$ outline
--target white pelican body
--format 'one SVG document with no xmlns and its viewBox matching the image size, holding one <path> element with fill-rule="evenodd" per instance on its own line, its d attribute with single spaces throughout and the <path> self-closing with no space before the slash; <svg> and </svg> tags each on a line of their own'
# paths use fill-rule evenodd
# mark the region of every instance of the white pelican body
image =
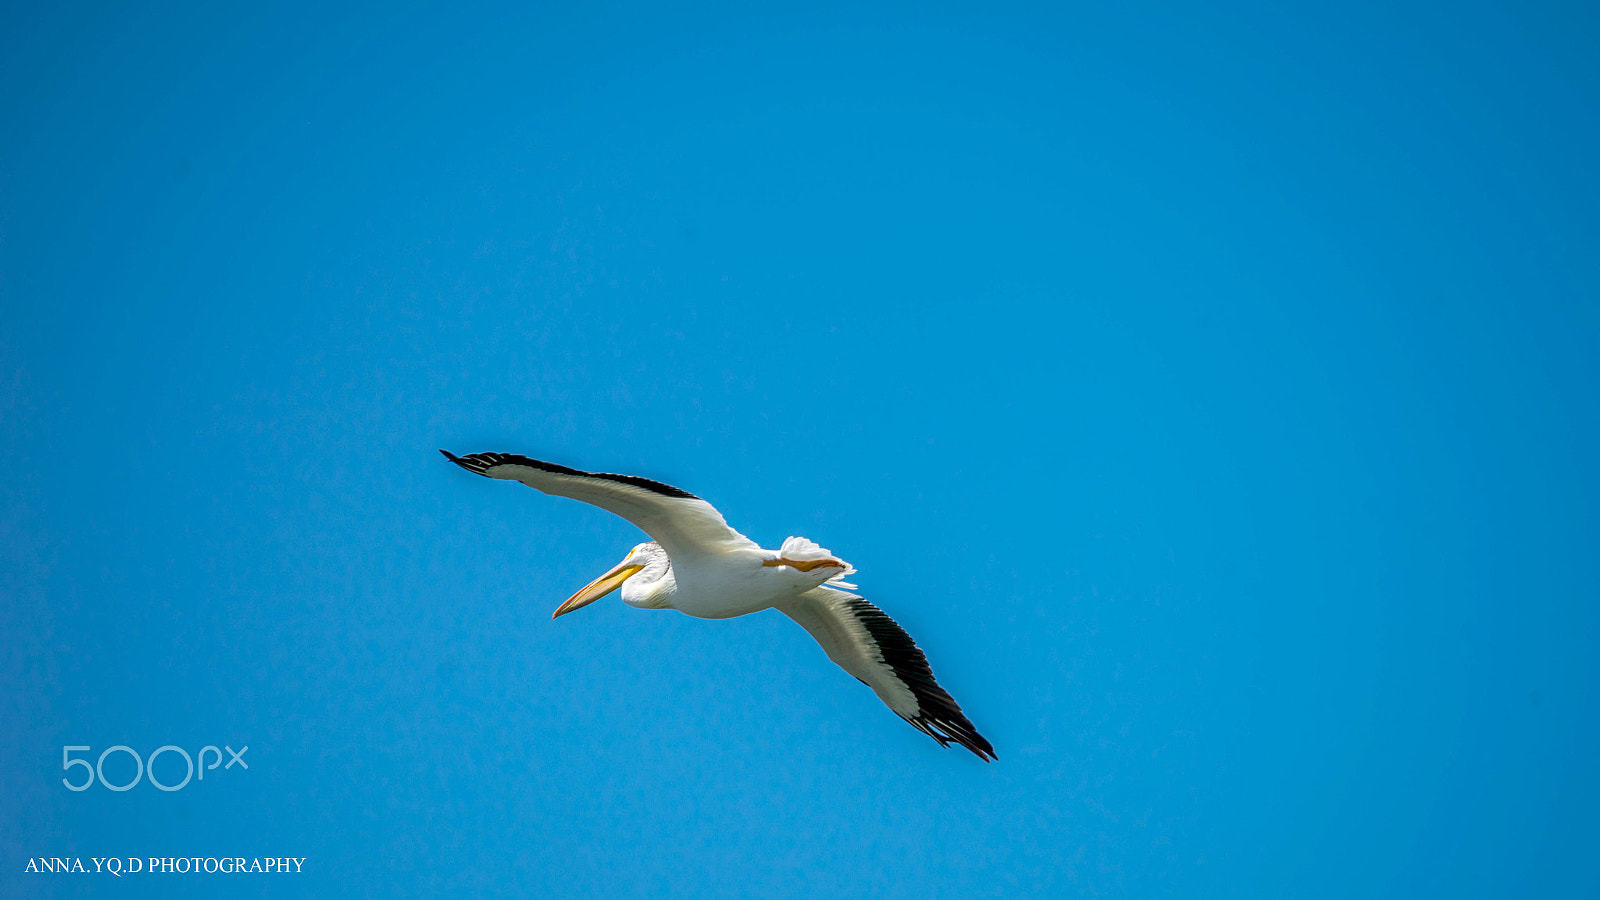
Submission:
<svg viewBox="0 0 1600 900">
<path fill-rule="evenodd" d="M 732 618 L 767 609 L 827 583 L 843 584 L 836 580 L 850 570 L 845 564 L 827 565 L 831 558 L 816 561 L 824 563 L 806 571 L 784 563 L 808 560 L 801 545 L 811 543 L 802 539 L 790 538 L 782 551 L 740 548 L 731 548 L 713 556 L 672 560 L 657 543 L 640 544 L 621 565 L 644 564 L 637 574 L 621 584 L 623 602 L 638 608 L 673 609 L 697 618 L 712 619 Z M 811 545 L 826 558 L 826 551 Z"/>
<path fill-rule="evenodd" d="M 689 493 L 655 481 L 632 476 L 586 472 L 513 454 L 480 453 L 459 457 L 442 450 L 445 456 L 467 470 L 493 478 L 519 481 L 543 492 L 589 502 L 632 521 L 655 540 L 635 546 L 621 563 L 572 596 L 554 612 L 553 617 L 578 609 L 619 588 L 624 602 L 636 608 L 674 609 L 696 618 L 721 620 L 775 607 L 807 629 L 834 662 L 869 686 L 890 709 L 944 746 L 957 742 L 985 760 L 996 758 L 992 747 L 966 718 L 952 697 L 937 684 L 922 652 L 898 624 L 853 591 L 856 586 L 843 579 L 856 570 L 806 538 L 789 537 L 777 551 L 764 549 L 731 528 L 711 505 Z"/>
</svg>

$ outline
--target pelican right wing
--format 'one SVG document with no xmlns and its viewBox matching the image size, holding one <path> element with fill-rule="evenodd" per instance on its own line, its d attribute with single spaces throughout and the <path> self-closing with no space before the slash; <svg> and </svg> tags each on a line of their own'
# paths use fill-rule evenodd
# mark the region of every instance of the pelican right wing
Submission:
<svg viewBox="0 0 1600 900">
<path fill-rule="evenodd" d="M 730 527 L 716 508 L 692 494 L 657 481 L 629 475 L 587 472 L 514 454 L 498 453 L 476 453 L 458 457 L 442 449 L 441 453 L 462 468 L 490 478 L 514 480 L 545 493 L 574 499 L 602 508 L 632 522 L 663 547 L 671 558 L 681 558 L 736 549 L 759 549 L 756 544 Z"/>
<path fill-rule="evenodd" d="M 871 688 L 891 710 L 945 747 L 954 741 L 988 762 L 997 759 L 991 744 L 980 735 L 953 698 L 935 680 L 925 655 L 905 630 L 873 604 L 847 591 L 820 586 L 777 608 L 805 628 L 822 647 L 831 660 Z"/>
</svg>

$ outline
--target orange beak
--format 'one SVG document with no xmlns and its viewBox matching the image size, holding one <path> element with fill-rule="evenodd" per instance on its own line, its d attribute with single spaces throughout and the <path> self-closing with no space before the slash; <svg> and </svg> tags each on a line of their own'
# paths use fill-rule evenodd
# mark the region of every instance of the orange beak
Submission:
<svg viewBox="0 0 1600 900">
<path fill-rule="evenodd" d="M 585 606 L 620 588 L 624 581 L 645 567 L 640 564 L 632 563 L 633 553 L 623 561 L 570 597 L 553 612 L 552 619 Z"/>
</svg>

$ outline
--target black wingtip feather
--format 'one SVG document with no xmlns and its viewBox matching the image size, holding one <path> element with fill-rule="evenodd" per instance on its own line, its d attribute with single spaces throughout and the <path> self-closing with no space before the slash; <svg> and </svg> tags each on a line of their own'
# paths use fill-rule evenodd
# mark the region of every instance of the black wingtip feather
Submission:
<svg viewBox="0 0 1600 900">
<path fill-rule="evenodd" d="M 441 453 L 453 462 L 470 471 L 487 476 L 490 468 L 502 465 L 523 466 L 554 474 L 598 479 L 643 489 L 668 497 L 682 499 L 699 500 L 694 494 L 652 479 L 613 473 L 589 472 L 516 454 L 493 452 L 474 453 L 459 457 L 441 449 Z"/>
<path fill-rule="evenodd" d="M 867 631 L 886 664 L 915 697 L 920 707 L 919 715 L 906 721 L 945 747 L 956 742 L 987 762 L 997 760 L 992 745 L 981 736 L 951 695 L 937 683 L 925 655 L 906 631 L 875 605 L 859 597 L 846 600 L 846 608 Z"/>
<path fill-rule="evenodd" d="M 457 456 L 441 448 L 440 452 L 450 461 L 468 471 L 487 476 L 487 468 L 491 463 L 482 459 L 486 454 L 471 454 L 465 457 Z"/>
</svg>

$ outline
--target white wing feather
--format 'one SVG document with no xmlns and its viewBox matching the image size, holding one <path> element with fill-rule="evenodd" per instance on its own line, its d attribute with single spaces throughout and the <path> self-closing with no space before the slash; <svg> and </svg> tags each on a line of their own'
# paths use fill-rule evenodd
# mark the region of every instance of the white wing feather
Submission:
<svg viewBox="0 0 1600 900">
<path fill-rule="evenodd" d="M 681 559 L 694 555 L 709 555 L 736 549 L 759 549 L 755 543 L 728 526 L 721 514 L 705 501 L 685 491 L 648 479 L 617 474 L 587 472 L 514 454 L 478 453 L 458 457 L 441 450 L 447 458 L 470 471 L 492 478 L 514 480 L 545 493 L 574 499 L 602 508 L 632 522 L 663 547 L 670 557 Z"/>
<path fill-rule="evenodd" d="M 805 537 L 789 536 L 781 546 L 779 555 L 785 559 L 800 561 L 835 558 L 833 553 Z M 827 580 L 824 584 L 843 590 L 854 590 L 858 586 L 843 579 L 858 571 L 846 561 L 846 569 Z"/>
<path fill-rule="evenodd" d="M 937 684 L 923 652 L 903 629 L 873 604 L 847 591 L 816 588 L 776 607 L 807 630 L 835 663 L 872 689 L 891 710 L 942 744 L 959 743 L 981 758 L 995 759 L 993 747 L 978 732 L 949 693 Z"/>
</svg>

